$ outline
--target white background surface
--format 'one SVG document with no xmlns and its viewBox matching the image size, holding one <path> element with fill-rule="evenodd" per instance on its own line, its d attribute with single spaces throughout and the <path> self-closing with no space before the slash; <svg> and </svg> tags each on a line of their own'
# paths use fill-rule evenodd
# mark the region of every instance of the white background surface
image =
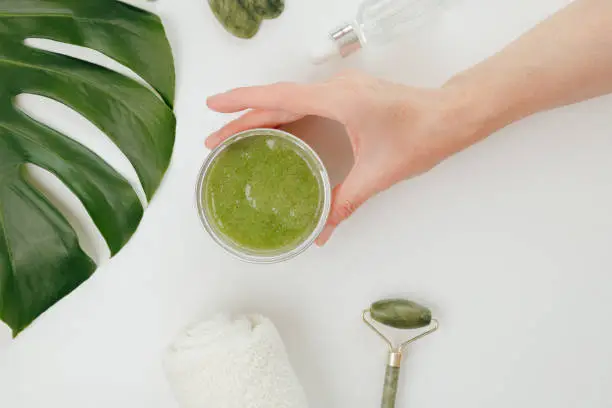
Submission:
<svg viewBox="0 0 612 408">
<path fill-rule="evenodd" d="M 402 184 L 364 206 L 324 249 L 313 249 L 288 264 L 255 267 L 235 260 L 220 250 L 201 228 L 194 206 L 194 186 L 199 168 L 207 152 L 203 145 L 204 136 L 229 119 L 206 110 L 205 96 L 234 86 L 284 80 L 304 80 L 326 76 L 337 67 L 315 68 L 305 63 L 313 35 L 322 35 L 353 14 L 357 0 L 289 0 L 283 18 L 265 23 L 258 37 L 248 42 L 233 39 L 220 28 L 203 0 L 161 0 L 157 5 L 166 22 L 176 57 L 178 134 L 172 166 L 133 240 L 114 260 L 107 261 L 98 239 L 96 257 L 104 262 L 95 276 L 13 341 L 7 328 L 0 326 L 0 408 L 91 408 L 126 407 L 168 408 L 176 406 L 160 365 L 162 353 L 178 330 L 194 320 L 218 311 L 255 311 L 268 315 L 277 324 L 314 408 L 379 407 L 386 348 L 360 321 L 360 311 L 373 301 L 390 296 L 408 296 L 430 305 L 441 322 L 441 331 L 417 344 L 405 363 L 399 407 L 558 407 L 612 408 L 612 329 L 609 323 L 612 300 L 612 97 L 607 97 L 536 116 L 508 128 L 417 179 Z M 343 64 L 399 81 L 422 86 L 437 86 L 454 73 L 490 55 L 542 19 L 566 4 L 568 0 L 458 0 L 440 20 L 413 39 Z M 79 117 L 57 105 L 33 100 L 30 105 L 51 124 L 94 146 L 122 170 L 127 166 L 105 140 Z"/>
</svg>

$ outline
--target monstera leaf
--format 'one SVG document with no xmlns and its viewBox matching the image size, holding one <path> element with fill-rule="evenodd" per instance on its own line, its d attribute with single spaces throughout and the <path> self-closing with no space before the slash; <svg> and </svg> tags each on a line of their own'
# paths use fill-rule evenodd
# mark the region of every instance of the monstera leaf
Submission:
<svg viewBox="0 0 612 408">
<path fill-rule="evenodd" d="M 78 112 L 99 128 L 119 147 L 135 168 L 147 197 L 153 196 L 169 164 L 174 142 L 175 120 L 172 110 L 174 94 L 174 68 L 171 51 L 161 22 L 155 15 L 113 0 L 0 0 L 0 318 L 12 328 L 15 336 L 38 316 L 85 281 L 96 270 L 96 265 L 80 247 L 76 234 L 64 216 L 25 176 L 26 164 L 35 165 L 52 173 L 68 187 L 83 204 L 114 255 L 127 243 L 142 219 L 143 209 L 137 195 L 128 182 L 102 159 L 87 148 L 61 133 L 28 116 L 15 105 L 15 96 L 22 94 L 34 94 L 58 101 Z M 48 39 L 94 49 L 128 67 L 146 81 L 156 92 L 134 80 L 100 66 L 77 59 L 27 46 L 24 41 L 31 38 Z"/>
<path fill-rule="evenodd" d="M 273 19 L 279 17 L 284 10 L 285 5 L 283 0 L 208 0 L 214 14 L 227 31 L 240 38 L 248 39 L 254 37 L 259 30 L 263 19 Z"/>
</svg>

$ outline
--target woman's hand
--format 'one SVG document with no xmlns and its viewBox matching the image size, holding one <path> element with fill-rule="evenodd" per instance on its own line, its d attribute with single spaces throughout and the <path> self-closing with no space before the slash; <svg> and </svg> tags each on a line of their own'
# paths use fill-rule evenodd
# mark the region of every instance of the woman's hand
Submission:
<svg viewBox="0 0 612 408">
<path fill-rule="evenodd" d="M 451 79 L 443 88 L 435 90 L 408 87 L 379 80 L 361 74 L 351 73 L 338 76 L 329 81 L 311 85 L 302 85 L 290 83 L 239 89 L 210 98 L 208 104 L 214 110 L 221 112 L 252 110 L 209 137 L 206 144 L 212 148 L 234 133 L 256 127 L 274 127 L 297 120 L 307 115 L 316 115 L 336 120 L 344 124 L 352 143 L 355 159 L 354 167 L 345 181 L 335 189 L 332 209 L 327 227 L 317 242 L 322 245 L 329 239 L 334 229 L 368 199 L 398 182 L 429 170 L 444 159 L 509 124 L 534 113 L 612 92 L 612 55 L 609 51 L 612 43 L 612 3 L 608 0 L 577 0 L 494 56 Z"/>
<path fill-rule="evenodd" d="M 355 161 L 354 166 L 344 182 L 334 189 L 332 207 L 327 226 L 316 242 L 320 245 L 325 244 L 337 226 L 349 217 L 369 198 L 403 180 L 428 171 L 449 156 L 479 140 L 477 121 L 472 120 L 467 96 L 452 87 L 434 90 L 409 87 L 380 80 L 358 73 L 348 73 L 337 76 L 326 82 L 307 85 L 292 83 L 281 83 L 272 85 L 237 89 L 209 98 L 208 105 L 212 110 L 226 113 L 250 110 L 241 117 L 231 122 L 207 138 L 206 145 L 210 148 L 214 148 L 229 136 L 245 130 L 261 127 L 275 127 L 295 121 L 309 115 L 315 115 L 336 120 L 345 126 L 352 145 Z"/>
</svg>

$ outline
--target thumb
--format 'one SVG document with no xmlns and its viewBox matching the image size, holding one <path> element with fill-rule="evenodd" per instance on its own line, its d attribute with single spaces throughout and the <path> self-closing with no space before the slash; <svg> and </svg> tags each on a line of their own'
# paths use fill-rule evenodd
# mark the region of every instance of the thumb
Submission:
<svg viewBox="0 0 612 408">
<path fill-rule="evenodd" d="M 345 181 L 341 184 L 335 187 L 332 193 L 332 203 L 330 212 L 326 226 L 316 241 L 317 245 L 324 246 L 331 237 L 338 225 L 339 225 L 353 215 L 356 211 L 371 195 L 363 184 L 365 180 L 360 177 L 356 169 L 353 169 Z"/>
</svg>

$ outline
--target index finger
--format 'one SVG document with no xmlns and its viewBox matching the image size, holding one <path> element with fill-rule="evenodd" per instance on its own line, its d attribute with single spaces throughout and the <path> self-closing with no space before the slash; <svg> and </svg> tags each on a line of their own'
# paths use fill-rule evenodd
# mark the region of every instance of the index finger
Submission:
<svg viewBox="0 0 612 408">
<path fill-rule="evenodd" d="M 231 113 L 251 109 L 272 110 L 290 112 L 302 115 L 314 115 L 337 119 L 338 104 L 333 103 L 333 92 L 324 84 L 302 84 L 287 82 L 268 85 L 239 88 L 208 98 L 207 103 L 212 110 L 224 113 Z"/>
</svg>

